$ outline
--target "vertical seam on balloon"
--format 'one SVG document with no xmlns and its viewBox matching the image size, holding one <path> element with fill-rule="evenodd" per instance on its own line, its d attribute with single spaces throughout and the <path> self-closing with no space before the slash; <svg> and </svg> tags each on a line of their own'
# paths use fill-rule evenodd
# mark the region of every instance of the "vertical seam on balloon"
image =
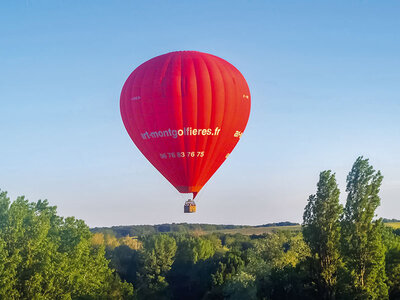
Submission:
<svg viewBox="0 0 400 300">
<path fill-rule="evenodd" d="M 185 182 L 186 172 L 186 166 L 183 168 L 184 174 L 181 174 L 181 172 L 176 172 L 176 168 L 174 168 L 174 174 L 179 176 L 179 181 L 182 185 L 183 182 Z M 172 56 L 169 60 L 167 65 L 166 70 L 168 70 L 172 62 L 172 61 L 176 61 L 176 57 L 178 56 L 179 58 L 179 54 L 178 52 L 174 52 L 170 55 Z M 178 138 L 179 143 L 182 147 L 182 143 L 181 139 Z M 181 165 L 178 164 L 180 170 L 181 169 L 182 169 Z M 172 104 L 176 102 L 172 100 Z M 175 110 L 176 111 L 175 106 L 174 107 L 174 112 Z M 177 149 L 180 150 L 181 146 Z M 174 114 L 174 118 L 176 114 L 176 112 Z M 175 126 L 179 124 L 177 124 L 175 123 Z M 178 130 L 178 126 L 177 127 L 176 129 Z M 175 184 L 174 187 L 176 188 Z"/>
<path fill-rule="evenodd" d="M 132 128 L 132 124 L 133 124 L 133 128 L 138 128 L 137 123 L 138 125 L 136 115 L 133 111 L 131 105 L 128 105 L 128 102 L 125 97 L 124 103 L 125 111 L 127 111 L 127 117 L 126 117 L 128 122 L 129 128 L 130 129 Z M 128 79 L 130 82 L 129 88 L 126 89 L 130 92 L 127 92 L 128 95 L 131 95 L 134 88 L 134 83 L 138 76 L 135 74 L 131 80 Z M 132 138 L 132 142 L 137 146 L 134 140 Z M 139 147 L 137 147 L 142 154 L 144 154 L 143 153 Z M 132 116 L 130 121 L 128 116 Z M 129 132 L 127 128 L 128 134 Z"/>
<path fill-rule="evenodd" d="M 238 109 L 238 102 L 236 101 L 231 101 L 234 105 L 233 113 L 232 114 L 233 118 L 235 117 Z M 224 64 L 220 64 L 222 65 L 218 65 L 218 67 L 222 73 L 221 69 L 224 69 L 226 74 L 227 73 L 232 74 L 231 70 L 227 70 L 227 68 L 225 68 Z M 240 87 L 235 86 L 235 91 L 232 96 L 235 98 L 239 98 L 238 90 Z M 229 130 L 233 129 L 232 123 L 233 124 L 232 119 L 231 119 L 228 125 L 229 126 L 226 131 L 231 131 Z M 239 140 L 235 141 L 231 144 L 234 144 L 231 150 L 229 150 L 230 152 L 231 153 L 235 147 Z M 226 159 L 226 156 L 219 165 L 217 169 L 219 168 Z M 228 100 L 226 94 L 225 97 L 225 102 L 229 101 Z M 225 109 L 224 114 L 224 116 L 227 115 Z M 225 88 L 225 83 L 224 86 Z"/>
<path fill-rule="evenodd" d="M 131 110 L 129 104 L 128 106 L 128 101 L 126 101 L 126 97 L 125 95 L 124 102 L 123 101 L 125 110 L 123 111 L 127 111 L 131 112 Z M 124 93 L 129 95 L 132 93 L 133 85 L 134 84 L 130 84 L 129 86 L 127 85 L 127 88 L 126 88 L 128 92 Z M 130 114 L 126 114 L 127 123 L 128 123 L 130 129 L 132 123 L 129 119 L 128 115 L 132 115 L 131 113 Z M 136 80 L 137 75 L 134 75 L 130 80 L 128 76 L 128 78 L 127 82 L 128 84 L 128 81 L 133 82 Z M 133 117 L 131 119 L 136 125 L 136 119 Z M 127 130 L 129 134 L 128 127 L 127 129 Z M 134 142 L 133 140 L 132 142 Z"/>
<path fill-rule="evenodd" d="M 211 103 L 210 115 L 207 126 L 204 127 L 207 128 L 211 128 L 211 122 L 213 118 L 213 93 L 211 83 L 211 78 L 208 66 L 203 56 L 203 54 L 199 56 L 201 61 L 202 61 L 204 66 L 206 66 L 208 78 L 209 78 L 209 86 L 211 90 L 211 98 L 210 100 L 206 99 Z M 201 162 L 198 169 L 199 176 L 198 177 L 195 184 L 197 186 L 202 183 L 200 179 L 202 178 L 203 168 L 207 161 L 204 156 Z M 205 155 L 209 154 L 208 148 L 207 148 L 209 136 L 206 136 L 205 147 L 204 151 Z M 196 76 L 198 70 L 195 67 Z"/>
<path fill-rule="evenodd" d="M 169 159 L 160 159 L 161 163 L 162 170 L 170 170 L 165 174 L 159 170 L 159 171 L 173 186 L 175 182 L 171 182 L 170 179 L 175 180 L 177 172 L 176 173 L 176 168 L 173 167 L 173 162 Z M 157 65 L 153 66 L 154 72 L 152 73 L 151 90 L 154 91 L 158 89 L 154 86 L 160 83 L 160 92 L 162 92 L 162 88 L 160 80 L 154 76 L 159 74 L 161 78 L 163 74 L 161 73 L 163 65 L 167 64 L 168 65 L 170 61 L 170 55 L 166 55 L 167 61 L 166 63 L 164 60 L 160 61 L 164 64 L 159 68 L 158 69 Z M 161 130 L 166 129 L 161 127 L 160 126 L 160 116 L 161 115 L 157 114 L 154 119 L 154 123 L 156 124 L 156 129 Z M 172 145 L 165 142 L 159 142 L 161 143 L 155 142 L 158 152 L 162 152 L 166 149 L 157 145 L 163 144 L 168 146 Z M 158 103 L 153 101 L 152 108 L 153 112 L 157 111 L 157 113 L 159 112 L 159 107 L 156 105 L 160 105 L 161 99 L 158 99 Z M 160 71 L 160 73 L 157 72 Z"/>
<path fill-rule="evenodd" d="M 195 93 L 196 97 L 196 107 L 197 111 L 196 116 L 196 128 L 198 128 L 199 116 L 199 90 L 197 78 L 197 72 L 196 65 L 194 61 L 193 54 L 189 57 L 191 58 L 191 62 L 193 67 L 194 75 L 193 77 L 196 85 L 196 89 Z M 194 180 L 190 183 L 195 186 L 197 185 L 197 178 L 198 178 L 197 174 L 199 171 L 200 167 L 195 160 L 194 166 L 194 170 L 193 174 Z M 198 149 L 198 143 L 199 139 L 200 138 L 196 137 L 194 151 L 195 149 L 195 156 L 197 159 L 197 153 L 199 150 L 202 151 L 200 150 L 202 149 Z"/>
<path fill-rule="evenodd" d="M 223 116 L 221 122 L 221 132 L 223 129 L 223 127 L 226 114 L 227 105 L 229 105 L 229 103 L 227 103 L 227 95 L 226 90 L 224 73 L 221 71 L 220 64 L 221 61 L 218 57 L 216 60 L 216 66 L 221 76 L 223 84 L 223 88 L 224 96 L 223 95 L 224 103 Z M 221 165 L 217 159 L 219 158 L 216 158 L 210 165 L 209 170 L 206 177 L 210 178 L 216 171 Z M 213 152 L 218 149 L 218 147 L 220 144 L 220 140 L 222 135 L 218 135 L 216 142 L 213 148 Z M 218 163 L 218 164 L 217 168 L 215 168 L 216 163 Z"/>
<path fill-rule="evenodd" d="M 132 118 L 134 125 L 133 129 L 134 128 L 136 128 L 141 130 L 143 129 L 139 126 L 138 125 L 137 115 L 139 115 L 139 113 L 135 113 L 133 110 L 132 105 L 130 105 L 126 104 L 128 108 L 127 110 L 129 111 L 129 115 L 133 116 Z M 140 88 L 140 94 L 142 94 L 142 86 L 141 84 L 143 81 L 144 76 L 138 77 L 136 74 L 135 76 L 135 81 L 136 79 L 136 78 L 140 78 L 140 84 L 138 85 Z M 132 79 L 132 84 L 130 85 L 129 94 L 132 94 L 133 90 L 135 85 L 133 80 Z M 148 159 L 145 154 L 140 147 L 137 147 L 139 150 L 145 157 L 150 163 L 150 164 L 154 166 L 151 162 L 152 161 Z M 141 106 L 139 106 L 139 110 L 143 117 L 143 112 Z M 153 156 L 154 156 L 150 151 L 149 153 L 150 157 Z M 146 71 L 146 69 L 145 68 L 142 72 L 143 75 Z"/>
<path fill-rule="evenodd" d="M 189 149 L 185 146 L 187 146 L 186 141 L 189 143 L 189 139 L 187 138 L 188 139 L 183 138 L 184 142 L 185 160 L 185 164 L 186 168 L 185 170 L 187 187 L 189 187 L 189 186 L 191 179 L 190 169 L 189 168 L 190 160 L 188 159 L 186 150 Z M 182 117 L 182 122 L 183 126 L 185 125 L 184 122 L 183 118 L 184 114 L 183 108 L 184 104 L 183 102 L 184 102 L 182 86 L 182 77 L 183 71 L 182 73 L 183 65 L 183 56 L 181 52 L 179 55 L 181 62 L 180 70 L 181 72 L 179 78 L 181 79 L 179 80 L 181 95 Z"/>
<path fill-rule="evenodd" d="M 194 73 L 193 77 L 196 85 L 196 92 L 194 93 L 196 98 L 195 106 L 196 108 L 196 130 L 199 126 L 198 127 L 199 115 L 199 106 L 198 87 L 196 70 L 193 58 L 193 55 L 190 55 L 190 60 L 192 64 Z M 198 144 L 199 136 L 196 136 L 195 141 L 195 146 L 193 150 L 191 151 L 195 151 L 195 158 L 193 164 L 194 164 L 193 173 L 193 180 L 191 181 L 191 185 L 195 185 L 196 184 L 197 166 L 196 162 L 197 158 Z"/>
<path fill-rule="evenodd" d="M 127 105 L 126 96 L 128 89 L 128 81 L 130 81 L 130 75 L 123 86 L 120 98 L 120 110 L 123 123 L 125 128 L 127 132 L 129 137 L 131 137 L 133 143 L 135 144 L 130 134 L 129 130 L 131 122 L 129 120 L 126 113 L 127 109 Z"/>
<path fill-rule="evenodd" d="M 213 159 L 209 163 L 204 166 L 205 170 L 209 170 L 208 172 L 204 173 L 203 174 L 200 181 L 201 183 L 204 179 L 205 180 L 204 185 L 210 179 L 211 175 L 213 175 L 216 170 L 213 173 L 212 171 L 216 161 L 217 161 L 217 158 Z M 222 77 L 223 85 L 224 103 L 224 107 L 223 111 L 224 111 L 220 126 L 221 126 L 221 132 L 224 121 L 225 117 L 226 105 L 226 94 L 225 83 L 223 79 L 223 75 L 219 67 L 219 61 L 214 61 L 216 68 L 219 72 L 221 79 Z M 219 142 L 221 135 L 218 135 L 214 144 L 213 143 L 213 147 L 209 149 L 210 154 L 215 151 L 216 146 L 220 143 Z"/>
<path fill-rule="evenodd" d="M 169 160 L 163 159 L 159 157 L 160 153 L 163 149 L 161 148 L 157 142 L 156 142 L 152 144 L 156 146 L 155 147 L 158 153 L 158 156 L 156 155 L 157 158 L 160 163 L 160 165 L 161 169 L 165 170 L 171 168 L 171 161 Z M 154 70 L 152 74 L 151 79 L 154 79 L 156 73 L 157 75 L 158 68 L 154 67 L 154 63 L 153 61 L 153 66 L 149 68 Z M 159 125 L 159 115 L 155 115 L 154 122 L 156 124 L 155 128 L 161 129 Z M 169 172 L 165 174 L 159 170 L 159 171 L 163 176 L 165 178 L 172 184 L 173 184 L 166 175 L 172 176 L 171 172 Z M 151 80 L 151 90 L 155 90 L 154 89 L 155 80 Z M 155 107 L 156 103 L 153 100 L 152 107 L 153 114 L 156 110 Z M 173 177 L 175 177 L 174 175 L 176 174 L 175 169 Z M 173 179 L 175 178 L 170 178 Z"/>
<path fill-rule="evenodd" d="M 143 83 L 145 80 L 146 73 L 148 73 L 148 68 L 144 68 L 141 78 L 140 83 L 138 86 L 140 87 L 140 94 L 141 100 L 139 101 L 143 101 L 142 96 L 143 98 L 142 92 L 143 94 Z M 141 104 L 137 106 L 138 110 L 137 114 L 141 114 L 145 126 L 143 127 L 147 127 L 147 123 L 144 116 L 142 102 L 141 103 Z M 150 152 L 150 156 L 156 157 L 156 156 L 151 150 Z M 143 131 L 144 128 L 141 126 L 137 126 L 138 130 L 140 127 L 140 131 Z M 148 159 L 149 163 L 155 167 L 151 160 Z M 133 116 L 134 114 L 132 108 L 130 111 Z M 134 84 L 133 83 L 132 86 L 132 90 L 134 86 Z M 144 154 L 141 150 L 140 148 L 138 149 Z M 147 159 L 146 155 L 145 158 Z M 130 108 L 132 107 L 131 105 Z"/>
<path fill-rule="evenodd" d="M 134 113 L 132 107 L 133 106 L 126 104 L 129 102 L 125 101 L 125 109 L 126 107 L 128 112 L 129 110 L 129 115 L 133 116 L 132 121 L 133 119 L 134 127 L 132 128 L 142 129 L 138 124 L 136 115 L 139 115 L 139 113 Z M 152 162 L 152 160 L 148 158 L 145 154 L 146 153 L 151 158 L 157 156 L 151 151 L 143 151 L 141 148 L 143 147 L 137 147 L 144 157 L 149 161 L 151 165 L 155 167 L 155 166 Z M 130 84 L 129 93 L 131 95 L 135 85 L 134 80 L 132 80 L 132 84 Z M 139 106 L 139 110 L 143 117 L 143 111 L 141 106 Z M 139 84 L 140 88 L 140 94 L 142 94 L 142 84 Z M 145 76 L 140 76 L 141 82 L 142 83 Z M 135 80 L 139 78 L 136 74 L 134 78 Z M 142 75 L 145 75 L 146 71 L 146 69 L 141 73 L 145 73 Z M 129 122 L 130 125 L 133 122 Z M 135 145 L 137 144 L 133 141 Z"/>
<path fill-rule="evenodd" d="M 232 113 L 228 115 L 236 116 L 241 104 L 241 101 L 243 101 L 242 93 L 244 88 L 243 84 L 245 84 L 250 96 L 250 92 L 248 88 L 247 83 L 243 76 L 234 66 L 230 64 L 226 65 L 221 63 L 220 67 L 222 68 L 230 74 L 234 74 L 239 77 L 243 79 L 244 80 L 240 80 L 240 85 L 235 85 L 234 93 L 232 96 L 236 99 L 240 99 L 240 101 L 233 101 L 234 105 Z M 235 118 L 231 119 L 228 125 L 230 126 L 228 129 L 229 131 L 234 132 L 235 128 L 233 125 L 238 125 L 233 122 L 232 122 Z M 237 144 L 238 144 L 240 139 L 239 138 L 235 141 L 234 139 L 231 144 L 230 142 L 231 148 L 230 153 L 234 150 Z M 247 119 L 242 130 L 242 133 L 246 127 L 248 119 L 247 115 Z M 219 166 L 221 166 L 225 160 L 226 159 L 223 159 L 220 164 Z M 225 100 L 228 101 L 227 97 Z"/>
<path fill-rule="evenodd" d="M 178 53 L 178 57 L 180 58 L 180 72 L 179 76 L 180 86 L 180 99 L 181 107 L 182 115 L 181 113 L 182 120 L 182 124 L 183 128 L 182 128 L 184 131 L 184 114 L 183 110 L 184 106 L 183 101 L 182 82 L 182 68 L 183 64 L 182 59 L 182 54 L 180 53 Z M 187 185 L 190 181 L 189 167 L 188 164 L 189 162 L 186 156 L 186 144 L 184 134 L 182 139 L 183 143 L 183 149 L 185 154 L 184 158 L 185 164 L 185 180 L 182 182 L 185 182 Z"/>
<path fill-rule="evenodd" d="M 160 148 L 156 145 L 158 144 L 153 142 L 151 145 L 154 150 L 156 150 L 154 155 L 155 161 L 155 163 L 161 167 L 165 167 L 165 165 L 162 159 L 160 158 L 159 154 Z M 151 66 L 153 66 L 155 60 L 153 59 L 153 60 L 148 62 L 152 64 L 149 66 L 151 67 L 147 67 L 145 72 L 144 73 L 143 78 L 141 83 L 146 82 L 147 76 L 148 78 L 150 72 L 148 71 L 153 69 Z M 144 103 L 143 98 L 140 105 L 140 111 L 143 116 L 144 108 Z M 143 118 L 145 125 L 146 128 L 149 129 L 149 123 L 145 117 Z M 150 161 L 150 162 L 162 175 L 164 177 L 168 180 L 164 174 Z M 151 107 L 153 111 L 154 113 L 153 105 L 153 103 Z M 157 116 L 153 116 L 156 118 L 157 120 Z"/>
<path fill-rule="evenodd" d="M 126 106 L 127 101 L 125 100 L 128 88 L 128 81 L 130 81 L 130 75 L 123 86 L 120 98 L 120 110 L 123 123 L 125 128 L 128 133 L 129 137 L 130 135 L 130 134 L 128 130 L 130 127 L 130 122 L 126 114 L 127 108 L 127 104 Z"/>
</svg>

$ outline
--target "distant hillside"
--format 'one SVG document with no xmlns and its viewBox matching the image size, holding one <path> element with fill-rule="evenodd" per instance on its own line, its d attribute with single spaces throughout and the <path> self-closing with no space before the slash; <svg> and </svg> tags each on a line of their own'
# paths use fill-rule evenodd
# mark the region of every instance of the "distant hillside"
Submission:
<svg viewBox="0 0 400 300">
<path fill-rule="evenodd" d="M 384 218 L 382 219 L 383 223 L 399 223 L 400 221 L 399 219 L 390 219 Z"/>
<path fill-rule="evenodd" d="M 301 225 L 297 224 L 299 225 L 279 226 L 267 226 L 263 227 L 259 226 L 251 226 L 244 228 L 229 229 L 225 229 L 213 231 L 213 233 L 232 234 L 239 234 L 251 236 L 254 235 L 262 235 L 271 233 L 275 233 L 278 231 L 288 230 L 291 231 L 300 231 L 301 229 Z"/>
<path fill-rule="evenodd" d="M 179 223 L 152 225 L 134 225 L 124 226 L 102 227 L 96 227 L 91 229 L 92 233 L 100 232 L 113 235 L 117 237 L 130 236 L 136 236 L 160 233 L 169 233 L 208 232 L 226 232 L 249 234 L 248 232 L 262 232 L 259 234 L 266 232 L 261 228 L 270 228 L 299 226 L 299 223 L 285 222 L 272 223 L 254 226 L 244 225 L 228 225 L 206 224 Z"/>
</svg>

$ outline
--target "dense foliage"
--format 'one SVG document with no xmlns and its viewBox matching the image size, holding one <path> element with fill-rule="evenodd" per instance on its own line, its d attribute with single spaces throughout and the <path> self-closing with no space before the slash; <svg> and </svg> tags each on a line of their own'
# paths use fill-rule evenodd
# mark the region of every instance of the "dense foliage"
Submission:
<svg viewBox="0 0 400 300">
<path fill-rule="evenodd" d="M 372 220 L 375 216 L 375 211 L 380 204 L 379 190 L 383 177 L 380 172 L 376 172 L 366 159 L 359 157 L 354 164 L 347 178 L 347 185 L 346 190 L 348 194 L 342 222 L 342 249 L 344 256 L 344 261 L 349 274 L 349 284 L 352 288 L 353 296 L 354 299 L 363 299 L 367 298 L 380 299 L 384 299 L 388 297 L 388 293 L 387 280 L 385 270 L 385 247 L 382 242 L 382 236 L 383 226 L 381 220 Z"/>
<path fill-rule="evenodd" d="M 65 219 L 56 215 L 56 208 L 48 205 L 47 201 L 39 201 L 35 203 L 29 203 L 24 197 L 20 197 L 11 203 L 6 193 L 0 191 L 0 299 L 126 299 L 134 293 L 131 284 L 121 282 L 109 267 L 106 259 L 104 246 L 94 247 L 91 243 L 91 234 L 84 222 L 71 217 Z"/>
<path fill-rule="evenodd" d="M 316 193 L 310 196 L 304 212 L 302 232 L 290 231 L 280 231 L 272 234 L 246 236 L 239 234 L 208 233 L 204 232 L 157 234 L 139 236 L 136 243 L 143 243 L 128 254 L 121 257 L 131 257 L 129 274 L 123 267 L 122 277 L 135 285 L 137 299 L 400 299 L 400 238 L 396 230 L 383 226 L 381 219 L 375 219 L 375 210 L 380 205 L 379 191 L 383 176 L 371 167 L 368 160 L 360 157 L 355 163 L 347 179 L 347 200 L 344 208 L 339 202 L 339 190 L 334 174 L 330 171 L 321 171 Z M 115 248 L 107 247 L 109 256 L 114 266 L 121 265 L 120 256 L 115 255 L 124 245 Z M 107 238 L 108 232 L 100 233 Z"/>
<path fill-rule="evenodd" d="M 97 227 L 90 230 L 94 233 L 103 233 L 107 235 L 112 235 L 118 238 L 126 236 L 138 236 L 161 233 L 187 233 L 196 231 L 197 233 L 210 232 L 220 230 L 248 228 L 252 228 L 253 226 L 239 225 L 227 225 L 207 224 L 174 223 L 170 224 L 146 225 L 114 226 L 110 228 L 106 227 Z M 287 222 L 272 223 L 254 226 L 253 227 L 270 227 L 289 226 L 300 225 L 297 223 Z"/>
<path fill-rule="evenodd" d="M 63 219 L 55 215 L 55 207 L 50 207 L 47 202 L 28 203 L 25 199 L 19 198 L 11 204 L 4 191 L 0 197 L 0 299 L 128 299 L 132 296 L 137 299 L 355 299 L 400 299 L 400 231 L 383 225 L 382 219 L 376 219 L 375 211 L 380 203 L 379 191 L 382 180 L 380 172 L 373 169 L 368 160 L 361 157 L 356 161 L 347 178 L 347 199 L 344 208 L 339 202 L 339 189 L 333 172 L 327 170 L 320 173 L 316 193 L 310 196 L 304 211 L 302 231 L 284 230 L 261 235 L 225 234 L 218 231 L 219 227 L 196 224 L 170 224 L 166 232 L 162 232 L 167 225 L 128 227 L 115 227 L 111 230 L 99 229 L 91 233 L 83 222 L 72 218 Z"/>
<path fill-rule="evenodd" d="M 325 171 L 320 173 L 320 178 L 317 187 L 317 193 L 309 197 L 308 203 L 305 209 L 303 219 L 304 219 L 303 228 L 304 239 L 309 246 L 312 255 L 310 259 L 312 266 L 311 274 L 314 275 L 317 289 L 321 299 L 335 299 L 338 274 L 341 265 L 340 244 L 341 231 L 340 218 L 343 208 L 339 203 L 339 191 L 334 174 L 329 171 Z"/>
</svg>

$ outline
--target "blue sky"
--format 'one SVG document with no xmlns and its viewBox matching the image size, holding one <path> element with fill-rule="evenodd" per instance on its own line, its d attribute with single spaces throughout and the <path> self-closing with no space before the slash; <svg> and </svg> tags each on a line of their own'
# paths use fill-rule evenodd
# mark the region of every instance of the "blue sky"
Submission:
<svg viewBox="0 0 400 300">
<path fill-rule="evenodd" d="M 300 222 L 308 195 L 315 192 L 319 172 L 326 169 L 335 171 L 342 193 L 340 199 L 345 200 L 345 178 L 357 156 L 364 155 L 385 176 L 381 191 L 382 203 L 377 213 L 383 217 L 400 218 L 400 33 L 400 3 L 396 1 L 159 1 L 7 1 L 0 3 L 0 189 L 8 191 L 12 198 L 22 194 L 31 200 L 47 199 L 65 216 L 72 215 L 85 220 L 90 226 L 106 226 L 124 224 L 147 224 L 169 222 L 193 222 L 255 224 L 289 220 Z M 252 95 L 252 110 L 248 126 L 238 146 L 198 196 L 198 214 L 186 215 L 182 213 L 185 196 L 178 193 L 145 159 L 132 143 L 123 126 L 119 111 L 119 95 L 125 79 L 141 63 L 155 56 L 175 50 L 195 50 L 211 53 L 229 61 L 240 70 L 248 82 Z"/>
</svg>

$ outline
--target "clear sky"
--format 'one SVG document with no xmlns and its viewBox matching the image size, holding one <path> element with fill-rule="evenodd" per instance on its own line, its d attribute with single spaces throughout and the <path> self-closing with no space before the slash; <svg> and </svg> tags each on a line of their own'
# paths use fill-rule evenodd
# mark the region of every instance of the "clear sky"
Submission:
<svg viewBox="0 0 400 300">
<path fill-rule="evenodd" d="M 107 226 L 125 224 L 148 224 L 170 222 L 191 222 L 257 224 L 289 220 L 300 223 L 309 193 L 314 193 L 320 170 L 330 169 L 336 172 L 341 192 L 341 201 L 345 200 L 345 178 L 357 156 L 364 155 L 385 176 L 381 191 L 382 204 L 378 211 L 379 216 L 400 219 L 400 1 L 390 1 L 121 1 L 4 0 L 0 5 L 0 187 L 13 198 L 22 194 L 32 201 L 47 198 L 61 215 L 81 218 L 91 226 Z M 198 214 L 183 214 L 184 195 L 179 194 L 147 161 L 132 143 L 123 126 L 119 110 L 119 97 L 122 86 L 129 74 L 141 63 L 155 56 L 175 50 L 196 50 L 213 54 L 228 60 L 240 70 L 248 82 L 252 95 L 252 110 L 248 126 L 240 142 L 229 158 L 198 195 Z"/>
</svg>

